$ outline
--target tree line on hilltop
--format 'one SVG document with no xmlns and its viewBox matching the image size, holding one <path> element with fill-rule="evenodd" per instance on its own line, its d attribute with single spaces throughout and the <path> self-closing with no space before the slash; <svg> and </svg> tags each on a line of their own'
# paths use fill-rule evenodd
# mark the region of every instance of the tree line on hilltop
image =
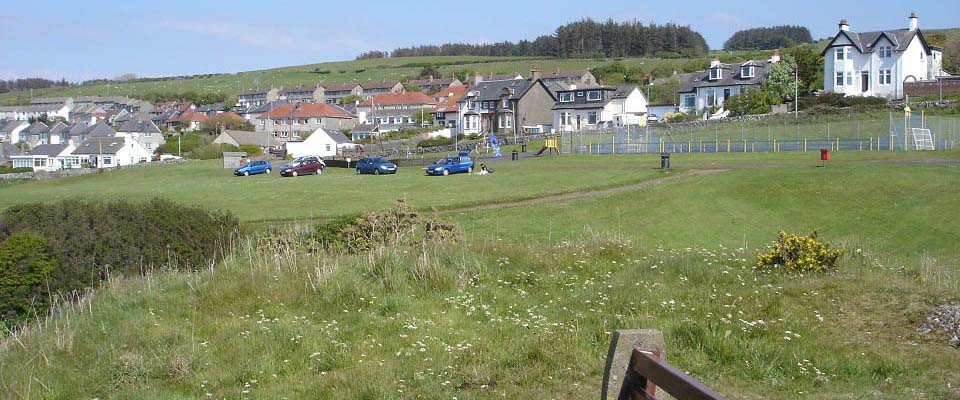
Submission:
<svg viewBox="0 0 960 400">
<path fill-rule="evenodd" d="M 17 78 L 19 79 L 4 80 L 0 80 L 0 93 L 4 93 L 29 90 L 32 89 L 44 89 L 54 87 L 66 87 L 72 84 L 64 79 L 58 81 L 41 78 Z"/>
<path fill-rule="evenodd" d="M 737 32 L 724 43 L 724 50 L 732 51 L 747 50 L 767 50 L 783 48 L 812 42 L 813 40 L 809 30 L 805 27 L 788 25 L 780 25 L 782 26 L 763 27 L 741 30 Z"/>
<path fill-rule="evenodd" d="M 515 56 L 572 58 L 595 57 L 643 57 L 654 56 L 666 58 L 704 55 L 709 49 L 703 36 L 689 27 L 670 23 L 662 25 L 652 24 L 644 24 L 638 21 L 618 22 L 611 20 L 602 23 L 586 19 L 561 26 L 551 35 L 544 35 L 532 40 L 522 40 L 516 43 L 508 41 L 486 44 L 449 43 L 440 45 L 425 45 L 395 49 L 391 52 L 372 51 L 361 54 L 357 59 L 396 57 L 441 56 Z"/>
</svg>

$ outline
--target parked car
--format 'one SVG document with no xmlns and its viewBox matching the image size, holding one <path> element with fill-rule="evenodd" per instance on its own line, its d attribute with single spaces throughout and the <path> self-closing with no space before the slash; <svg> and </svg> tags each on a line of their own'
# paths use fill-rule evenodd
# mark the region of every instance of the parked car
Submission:
<svg viewBox="0 0 960 400">
<path fill-rule="evenodd" d="M 474 165 L 474 163 L 470 157 L 465 154 L 462 154 L 458 156 L 448 156 L 427 167 L 426 172 L 427 175 L 441 175 L 445 176 L 454 173 L 472 173 Z"/>
<path fill-rule="evenodd" d="M 246 176 L 264 173 L 270 174 L 272 169 L 270 162 L 263 160 L 254 160 L 248 162 L 244 165 L 234 170 L 234 175 L 239 176 Z"/>
<path fill-rule="evenodd" d="M 659 118 L 657 114 L 649 114 L 647 117 L 647 122 L 650 123 L 657 123 L 659 122 Z"/>
<path fill-rule="evenodd" d="M 321 158 L 314 156 L 303 156 L 295 159 L 286 164 L 282 167 L 280 172 L 281 176 L 287 176 L 296 177 L 300 175 L 315 174 L 319 175 L 322 174 L 326 166 Z"/>
<path fill-rule="evenodd" d="M 372 174 L 376 175 L 385 174 L 395 174 L 399 168 L 395 164 L 382 157 L 367 157 L 361 159 L 357 162 L 356 171 L 357 174 Z"/>
</svg>

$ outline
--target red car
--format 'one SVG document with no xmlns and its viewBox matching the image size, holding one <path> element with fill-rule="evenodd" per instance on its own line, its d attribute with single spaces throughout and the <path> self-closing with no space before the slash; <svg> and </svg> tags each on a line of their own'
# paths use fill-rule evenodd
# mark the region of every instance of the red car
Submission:
<svg viewBox="0 0 960 400">
<path fill-rule="evenodd" d="M 280 171 L 280 175 L 285 177 L 289 176 L 296 177 L 301 175 L 314 174 L 321 175 L 325 167 L 325 163 L 319 157 L 311 156 L 305 156 L 303 157 L 299 157 L 283 166 Z"/>
</svg>

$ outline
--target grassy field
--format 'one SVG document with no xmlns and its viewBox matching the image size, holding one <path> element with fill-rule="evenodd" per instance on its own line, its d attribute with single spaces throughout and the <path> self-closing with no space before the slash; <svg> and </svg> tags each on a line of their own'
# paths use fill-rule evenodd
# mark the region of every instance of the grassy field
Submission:
<svg viewBox="0 0 960 400">
<path fill-rule="evenodd" d="M 332 62 L 228 74 L 213 74 L 186 78 L 175 78 L 146 82 L 124 82 L 79 86 L 62 89 L 36 90 L 33 96 L 123 95 L 136 97 L 150 93 L 219 92 L 230 96 L 255 87 L 254 79 L 259 80 L 259 87 L 309 85 L 321 84 L 329 86 L 342 83 L 390 80 L 403 80 L 417 75 L 425 64 L 435 64 L 443 76 L 449 76 L 460 70 L 472 70 L 487 74 L 521 73 L 527 76 L 532 68 L 538 67 L 545 71 L 579 69 L 587 69 L 611 63 L 613 59 L 561 59 L 482 57 L 467 56 L 451 57 L 414 57 Z M 619 60 L 629 67 L 641 67 L 647 72 L 659 65 L 678 66 L 687 61 L 682 59 L 670 60 L 632 58 Z M 29 102 L 29 93 L 0 93 L 0 103 L 17 102 L 17 96 Z"/>
<path fill-rule="evenodd" d="M 560 181 L 567 187 L 613 186 L 617 181 L 604 175 L 621 174 L 620 183 L 677 176 L 660 184 L 628 192 L 485 211 L 447 213 L 464 230 L 465 242 L 457 246 L 393 247 L 354 256 L 257 253 L 252 238 L 216 268 L 188 273 L 160 273 L 141 279 L 117 279 L 19 335 L 0 341 L 0 395 L 9 398 L 324 398 L 395 399 L 596 398 L 612 330 L 655 327 L 664 331 L 670 362 L 731 398 L 847 399 L 904 397 L 937 399 L 958 397 L 960 350 L 949 347 L 942 333 L 922 335 L 915 328 L 935 305 L 960 302 L 958 198 L 960 168 L 938 160 L 960 160 L 955 152 L 839 152 L 831 166 L 819 169 L 812 154 L 675 155 L 677 170 L 661 175 L 652 156 L 565 157 L 498 164 L 496 175 L 429 179 L 419 176 L 358 177 L 336 174 L 288 180 L 272 176 L 233 180 L 213 164 L 196 163 L 145 173 L 146 168 L 60 181 L 71 189 L 57 192 L 43 184 L 16 184 L 0 187 L 0 199 L 7 205 L 42 195 L 139 198 L 151 195 L 150 187 L 182 186 L 168 195 L 179 200 L 234 210 L 247 221 L 263 220 L 252 208 L 271 201 L 217 203 L 218 194 L 227 190 L 264 195 L 278 190 L 255 189 L 285 181 L 298 185 L 283 194 L 337 202 L 324 212 L 351 212 L 368 207 L 354 203 L 364 194 L 384 197 L 385 205 L 406 189 L 413 205 L 447 207 L 483 203 L 460 192 L 483 184 L 489 202 L 560 191 Z M 790 275 L 756 273 L 752 261 L 781 228 L 800 233 L 818 229 L 822 238 L 846 250 L 836 274 Z M 704 176 L 687 169 L 724 169 Z M 428 190 L 443 190 L 449 197 L 444 201 Z"/>
</svg>

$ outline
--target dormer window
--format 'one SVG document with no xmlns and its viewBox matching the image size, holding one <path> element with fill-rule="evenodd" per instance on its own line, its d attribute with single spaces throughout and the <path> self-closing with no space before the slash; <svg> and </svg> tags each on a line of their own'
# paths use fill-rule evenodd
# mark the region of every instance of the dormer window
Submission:
<svg viewBox="0 0 960 400">
<path fill-rule="evenodd" d="M 892 46 L 880 46 L 878 51 L 880 59 L 881 58 L 891 58 L 892 56 Z"/>
<path fill-rule="evenodd" d="M 710 71 L 710 80 L 718 80 L 722 78 L 722 69 L 720 68 L 711 68 Z"/>
<path fill-rule="evenodd" d="M 746 78 L 751 78 L 755 76 L 754 73 L 754 67 L 752 66 L 742 66 L 741 69 L 741 77 Z"/>
<path fill-rule="evenodd" d="M 587 95 L 587 100 L 590 101 L 598 101 L 602 100 L 602 92 L 600 91 L 589 91 Z"/>
<path fill-rule="evenodd" d="M 562 92 L 560 93 L 559 94 L 559 102 L 573 102 L 574 100 L 574 93 L 572 92 Z"/>
<path fill-rule="evenodd" d="M 846 47 L 837 47 L 835 50 L 835 59 L 838 61 L 849 59 L 849 49 Z"/>
</svg>

